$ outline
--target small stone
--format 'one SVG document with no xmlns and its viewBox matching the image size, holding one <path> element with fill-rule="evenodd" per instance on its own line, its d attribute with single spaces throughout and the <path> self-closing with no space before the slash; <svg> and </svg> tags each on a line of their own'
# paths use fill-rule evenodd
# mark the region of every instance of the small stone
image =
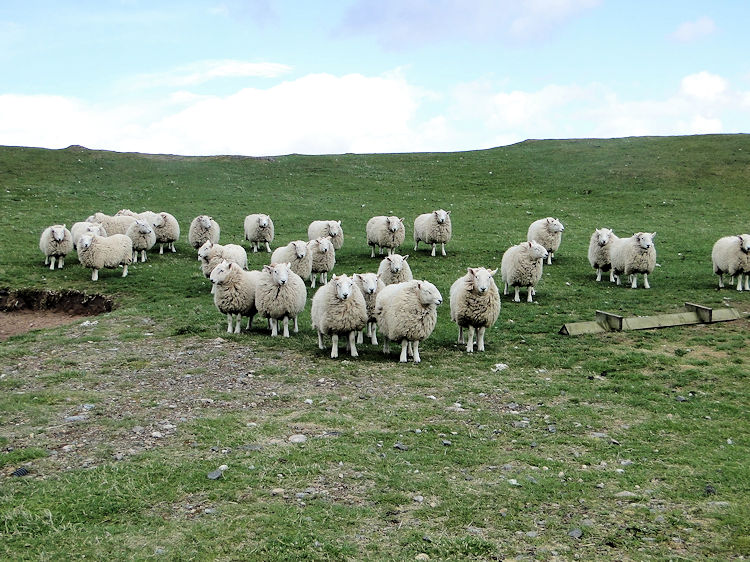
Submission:
<svg viewBox="0 0 750 562">
<path fill-rule="evenodd" d="M 421 495 L 415 495 L 413 498 L 414 501 L 418 503 L 422 503 L 424 501 L 424 497 Z"/>
<path fill-rule="evenodd" d="M 89 411 L 87 410 L 91 410 L 95 408 L 95 405 L 93 404 L 88 403 L 83 405 L 83 409 Z"/>
<path fill-rule="evenodd" d="M 603 489 L 605 486 L 606 485 L 602 482 L 596 484 L 596 488 Z"/>
<path fill-rule="evenodd" d="M 393 448 L 398 450 L 405 451 L 409 450 L 409 448 L 401 443 L 399 442 L 398 442 L 394 444 Z"/>
<path fill-rule="evenodd" d="M 449 440 L 442 440 L 442 445 L 447 447 L 452 445 L 452 442 Z"/>
<path fill-rule="evenodd" d="M 74 422 L 85 421 L 88 417 L 84 415 L 74 415 L 72 416 L 68 416 L 64 418 L 64 421 L 69 422 Z"/>
<path fill-rule="evenodd" d="M 581 525 L 585 527 L 593 527 L 594 525 L 594 521 L 591 519 L 585 519 L 581 521 Z"/>
<path fill-rule="evenodd" d="M 623 466 L 629 466 L 633 464 L 633 461 L 628 459 L 624 459 L 620 461 L 620 465 Z"/>
<path fill-rule="evenodd" d="M 415 560 L 420 561 L 426 561 L 430 560 L 430 558 L 428 554 L 424 553 L 419 553 L 415 556 Z"/>
<path fill-rule="evenodd" d="M 508 479 L 508 483 L 513 486 L 520 486 L 520 485 L 516 479 Z"/>
<path fill-rule="evenodd" d="M 158 431 L 154 431 L 151 433 L 151 437 L 158 439 L 161 439 L 163 436 L 164 435 L 160 432 Z"/>
<path fill-rule="evenodd" d="M 491 369 L 492 372 L 500 372 L 508 368 L 508 365 L 503 363 L 497 363 Z"/>
<path fill-rule="evenodd" d="M 554 425 L 549 425 L 547 429 L 549 433 L 556 433 L 556 426 Z"/>
<path fill-rule="evenodd" d="M 207 478 L 212 480 L 216 480 L 222 477 L 223 475 L 223 470 L 219 469 L 212 471 L 207 474 Z"/>
<path fill-rule="evenodd" d="M 573 538 L 578 539 L 582 537 L 583 533 L 583 531 L 579 528 L 574 528 L 568 532 L 568 535 Z"/>
<path fill-rule="evenodd" d="M 205 508 L 204 511 L 205 514 L 212 514 L 216 512 L 217 511 L 213 508 Z"/>
<path fill-rule="evenodd" d="M 680 402 L 686 402 L 688 399 L 686 397 L 679 395 L 676 398 L 677 401 Z"/>
<path fill-rule="evenodd" d="M 597 438 L 607 438 L 608 436 L 606 433 L 602 432 L 593 432 L 591 435 L 592 437 Z"/>
<path fill-rule="evenodd" d="M 536 531 L 528 531 L 527 533 L 526 531 L 526 536 L 530 538 L 534 538 L 538 537 L 538 532 Z"/>
<path fill-rule="evenodd" d="M 309 405 L 313 404 L 313 400 L 311 399 L 306 399 L 305 398 L 304 403 Z"/>
<path fill-rule="evenodd" d="M 638 494 L 636 494 L 630 491 L 622 491 L 615 494 L 614 497 L 623 498 L 631 498 L 638 497 Z"/>
<path fill-rule="evenodd" d="M 299 444 L 304 443 L 307 441 L 307 437 L 303 434 L 296 434 L 289 437 L 289 441 L 292 443 Z"/>
<path fill-rule="evenodd" d="M 280 496 L 284 495 L 285 491 L 283 488 L 275 488 L 270 491 L 271 496 Z"/>
</svg>

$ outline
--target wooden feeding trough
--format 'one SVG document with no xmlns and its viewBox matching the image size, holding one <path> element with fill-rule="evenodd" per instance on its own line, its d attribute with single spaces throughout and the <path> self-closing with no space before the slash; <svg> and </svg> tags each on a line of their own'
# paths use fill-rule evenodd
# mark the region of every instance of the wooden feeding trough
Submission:
<svg viewBox="0 0 750 562">
<path fill-rule="evenodd" d="M 565 335 L 571 335 L 588 334 L 615 331 L 649 329 L 684 325 L 710 323 L 735 320 L 740 318 L 739 312 L 732 308 L 726 308 L 716 309 L 686 302 L 683 311 L 676 313 L 637 317 L 625 317 L 612 313 L 596 310 L 596 320 L 592 321 L 565 324 L 558 333 Z"/>
</svg>

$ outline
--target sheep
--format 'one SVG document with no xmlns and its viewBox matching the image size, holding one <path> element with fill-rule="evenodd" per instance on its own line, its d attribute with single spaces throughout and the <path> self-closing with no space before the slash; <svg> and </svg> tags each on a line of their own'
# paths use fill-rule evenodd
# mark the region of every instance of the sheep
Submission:
<svg viewBox="0 0 750 562">
<path fill-rule="evenodd" d="M 130 225 L 137 219 L 133 216 L 121 215 L 110 216 L 100 212 L 98 212 L 86 218 L 86 222 L 92 222 L 102 224 L 109 236 L 116 234 L 125 234 Z"/>
<path fill-rule="evenodd" d="M 317 332 L 319 349 L 325 349 L 322 338 L 323 334 L 331 335 L 332 343 L 331 358 L 338 358 L 338 343 L 339 335 L 347 334 L 348 340 L 347 346 L 352 357 L 357 357 L 356 336 L 366 326 L 368 317 L 366 304 L 362 293 L 353 280 L 346 275 L 334 276 L 329 283 L 320 287 L 316 292 L 312 300 L 311 313 L 312 326 Z"/>
<path fill-rule="evenodd" d="M 440 242 L 441 246 L 442 256 L 446 255 L 445 248 L 445 244 L 451 240 L 452 234 L 452 228 L 450 216 L 451 211 L 447 211 L 440 209 L 429 213 L 421 214 L 415 219 L 413 236 L 415 245 L 413 250 L 417 251 L 419 240 L 427 244 L 432 246 L 431 257 L 436 256 L 436 244 Z"/>
<path fill-rule="evenodd" d="M 312 240 L 325 237 L 330 237 L 335 250 L 339 250 L 343 246 L 344 238 L 344 233 L 341 225 L 341 221 L 335 221 L 331 220 L 327 221 L 319 220 L 311 222 L 308 228 L 308 240 Z"/>
<path fill-rule="evenodd" d="M 159 245 L 159 255 L 163 254 L 165 244 L 174 254 L 176 251 L 174 243 L 179 240 L 180 234 L 180 229 L 179 224 L 174 216 L 167 212 L 158 212 L 151 222 L 156 236 L 156 241 Z"/>
<path fill-rule="evenodd" d="M 588 260 L 597 273 L 596 281 L 601 282 L 602 272 L 610 271 L 610 282 L 615 282 L 614 273 L 611 267 L 610 255 L 610 251 L 613 241 L 619 239 L 611 229 L 605 228 L 595 229 L 591 236 L 588 251 Z"/>
<path fill-rule="evenodd" d="M 253 318 L 257 311 L 255 299 L 257 285 L 261 275 L 261 271 L 246 271 L 236 263 L 223 260 L 213 269 L 210 275 L 210 280 L 215 288 L 214 295 L 214 303 L 219 311 L 227 316 L 227 333 L 240 333 L 242 315 L 248 318 L 247 326 L 248 330 L 252 323 Z M 233 317 L 235 320 L 233 329 Z"/>
<path fill-rule="evenodd" d="M 514 302 L 520 302 L 520 287 L 527 287 L 527 302 L 532 302 L 535 294 L 535 286 L 542 276 L 543 260 L 548 257 L 548 251 L 541 245 L 535 241 L 531 241 L 512 246 L 504 253 L 501 262 L 501 277 L 504 283 L 504 295 L 508 294 L 508 287 L 515 287 Z"/>
<path fill-rule="evenodd" d="M 308 250 L 308 246 L 306 242 L 301 240 L 295 240 L 284 246 L 280 247 L 273 251 L 271 258 L 271 263 L 279 263 L 290 262 L 292 270 L 303 279 L 309 279 L 312 272 L 312 253 Z"/>
<path fill-rule="evenodd" d="M 632 288 L 637 288 L 637 273 L 643 274 L 644 288 L 649 289 L 648 275 L 653 271 L 656 263 L 656 252 L 653 240 L 657 233 L 650 233 L 638 232 L 631 237 L 614 240 L 610 250 L 611 265 L 617 285 L 621 285 L 621 278 L 623 274 L 628 276 Z"/>
<path fill-rule="evenodd" d="M 383 352 L 388 354 L 390 350 L 389 341 L 401 341 L 401 347 L 400 362 L 405 363 L 410 348 L 415 363 L 420 363 L 419 343 L 430 335 L 434 329 L 437 321 L 437 312 L 436 307 L 442 304 L 442 297 L 439 291 L 431 282 L 421 280 L 410 281 L 386 286 L 377 294 L 375 312 L 378 326 L 384 338 Z"/>
<path fill-rule="evenodd" d="M 124 234 L 114 234 L 107 237 L 86 234 L 79 239 L 78 246 L 78 257 L 81 264 L 85 267 L 93 268 L 91 281 L 97 281 L 99 268 L 113 268 L 123 265 L 122 277 L 126 277 L 128 273 L 128 266 L 133 260 L 132 240 Z"/>
<path fill-rule="evenodd" d="M 73 240 L 71 232 L 67 229 L 65 224 L 57 224 L 45 228 L 40 237 L 39 245 L 40 249 L 45 256 L 45 265 L 50 265 L 49 270 L 54 270 L 56 261 L 59 269 L 63 269 L 65 256 L 73 250 Z"/>
<path fill-rule="evenodd" d="M 242 246 L 234 244 L 221 245 L 207 240 L 198 250 L 198 260 L 201 265 L 201 270 L 205 277 L 209 278 L 212 271 L 223 259 L 237 264 L 243 269 L 247 269 L 247 255 L 245 250 Z M 212 284 L 211 293 L 215 294 L 215 285 Z"/>
<path fill-rule="evenodd" d="M 712 249 L 712 260 L 714 273 L 719 276 L 718 289 L 724 288 L 723 274 L 731 275 L 732 283 L 737 275 L 737 291 L 743 291 L 742 279 L 744 273 L 744 290 L 750 291 L 750 234 L 741 234 L 741 235 L 721 237 L 714 245 Z"/>
<path fill-rule="evenodd" d="M 320 274 L 320 280 L 321 284 L 326 284 L 328 279 L 328 272 L 332 271 L 335 264 L 335 249 L 329 236 L 322 238 L 317 238 L 308 242 L 307 247 L 307 251 L 311 256 L 311 272 L 310 277 L 311 283 L 311 287 L 315 289 L 317 275 Z"/>
<path fill-rule="evenodd" d="M 377 294 L 385 287 L 379 275 L 375 273 L 353 274 L 354 283 L 358 286 L 364 297 L 367 310 L 368 319 L 366 327 L 367 331 L 367 335 L 371 340 L 372 345 L 378 345 L 376 334 L 377 330 L 376 318 L 374 313 Z M 363 343 L 364 329 L 357 335 L 357 343 Z"/>
<path fill-rule="evenodd" d="M 139 250 L 141 253 L 141 262 L 146 262 L 146 252 L 152 248 L 156 242 L 156 235 L 152 227 L 144 220 L 139 218 L 132 223 L 126 232 L 126 235 L 131 238 L 133 245 L 133 263 L 137 263 Z"/>
<path fill-rule="evenodd" d="M 70 230 L 72 236 L 73 248 L 77 248 L 78 240 L 85 234 L 94 234 L 105 237 L 108 235 L 103 225 L 99 223 L 82 221 L 73 224 Z"/>
<path fill-rule="evenodd" d="M 378 270 L 378 274 L 383 283 L 387 285 L 413 280 L 413 275 L 410 267 L 407 261 L 410 255 L 402 256 L 399 254 L 391 254 L 383 259 L 380 263 Z"/>
<path fill-rule="evenodd" d="M 366 231 L 367 243 L 371 248 L 371 258 L 375 256 L 375 246 L 377 245 L 379 250 L 379 254 L 383 254 L 383 248 L 387 248 L 387 255 L 391 255 L 405 241 L 405 233 L 404 218 L 399 218 L 395 216 L 376 216 L 369 219 L 366 225 Z"/>
<path fill-rule="evenodd" d="M 268 253 L 271 253 L 270 244 L 274 238 L 274 224 L 270 216 L 263 214 L 252 214 L 246 216 L 244 220 L 244 240 L 251 242 L 253 253 L 258 253 L 259 243 L 264 243 Z"/>
<path fill-rule="evenodd" d="M 278 320 L 283 320 L 283 337 L 289 337 L 288 323 L 291 318 L 294 323 L 294 332 L 298 333 L 298 323 L 297 318 L 305 306 L 307 297 L 306 288 L 303 280 L 292 271 L 289 263 L 263 265 L 262 273 L 257 283 L 256 294 L 256 306 L 260 314 L 270 320 L 271 330 L 271 337 L 278 336 Z"/>
<path fill-rule="evenodd" d="M 551 217 L 535 220 L 529 227 L 527 234 L 527 241 L 535 241 L 542 245 L 548 251 L 547 261 L 547 265 L 551 265 L 554 254 L 559 248 L 561 241 L 562 232 L 564 231 L 564 226 L 558 219 Z"/>
<path fill-rule="evenodd" d="M 150 224 L 155 220 L 157 213 L 147 210 L 140 213 L 136 213 L 128 209 L 120 209 L 114 216 L 129 216 L 133 217 L 137 219 L 141 219 L 145 221 Z"/>
<path fill-rule="evenodd" d="M 189 227 L 188 240 L 191 246 L 196 249 L 200 248 L 205 242 L 210 240 L 213 243 L 218 243 L 220 238 L 220 229 L 219 224 L 207 215 L 199 215 L 193 219 Z"/>
<path fill-rule="evenodd" d="M 501 303 L 498 289 L 493 278 L 497 271 L 481 267 L 467 269 L 467 274 L 456 280 L 450 288 L 450 319 L 457 324 L 459 329 L 458 344 L 464 344 L 463 329 L 468 327 L 468 340 L 466 344 L 466 352 L 473 353 L 475 331 L 476 331 L 477 351 L 485 351 L 484 340 L 485 330 L 496 322 L 501 309 Z"/>
</svg>

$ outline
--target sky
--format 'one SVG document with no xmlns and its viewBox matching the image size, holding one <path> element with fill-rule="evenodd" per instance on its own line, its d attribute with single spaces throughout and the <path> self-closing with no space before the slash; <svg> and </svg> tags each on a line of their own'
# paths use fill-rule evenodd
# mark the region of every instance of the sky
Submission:
<svg viewBox="0 0 750 562">
<path fill-rule="evenodd" d="M 91 0 L 1 0 L 0 5 L 0 145 L 63 148 L 72 144 L 115 151 L 193 155 L 241 154 L 254 155 L 425 152 L 485 149 L 532 139 L 591 138 L 750 132 L 750 63 L 747 25 L 750 7 L 744 0 Z"/>
</svg>

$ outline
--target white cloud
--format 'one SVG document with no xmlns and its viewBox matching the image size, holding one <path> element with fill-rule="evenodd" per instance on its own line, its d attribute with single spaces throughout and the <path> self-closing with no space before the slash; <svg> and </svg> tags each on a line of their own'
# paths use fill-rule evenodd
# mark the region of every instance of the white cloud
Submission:
<svg viewBox="0 0 750 562">
<path fill-rule="evenodd" d="M 681 90 L 683 94 L 701 100 L 706 100 L 711 101 L 717 99 L 726 92 L 728 88 L 728 84 L 726 80 L 720 76 L 704 71 L 698 73 L 689 75 L 683 78 L 681 84 Z"/>
<path fill-rule="evenodd" d="M 670 36 L 673 40 L 680 42 L 690 42 L 698 40 L 710 35 L 716 31 L 716 25 L 712 19 L 704 16 L 695 21 L 687 22 L 682 23 Z"/>
<path fill-rule="evenodd" d="M 245 78 L 249 77 L 272 78 L 278 77 L 291 72 L 292 67 L 284 64 L 268 62 L 251 62 L 227 59 L 228 60 L 217 60 L 201 61 L 179 67 L 160 73 L 153 73 L 138 75 L 128 80 L 129 86 L 134 89 L 152 88 L 157 86 L 176 87 L 183 87 L 199 85 L 215 79 L 226 78 Z"/>
</svg>

